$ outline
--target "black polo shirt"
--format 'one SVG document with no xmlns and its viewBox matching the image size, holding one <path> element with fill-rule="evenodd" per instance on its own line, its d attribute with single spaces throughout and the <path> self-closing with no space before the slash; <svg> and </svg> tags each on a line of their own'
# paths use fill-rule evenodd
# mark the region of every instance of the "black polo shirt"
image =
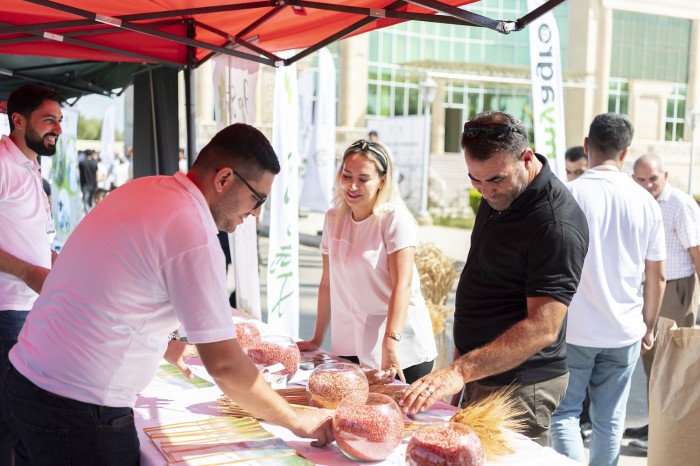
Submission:
<svg viewBox="0 0 700 466">
<path fill-rule="evenodd" d="M 588 246 L 588 228 L 584 214 L 564 184 L 552 173 L 545 157 L 535 154 L 544 166 L 539 174 L 507 210 L 499 213 L 490 207 L 487 202 L 481 202 L 475 221 L 468 258 L 457 287 L 454 329 L 454 341 L 460 355 L 487 344 L 527 315 L 527 297 L 551 297 L 568 306 L 577 288 Z M 510 383 L 531 384 L 548 380 L 566 373 L 565 320 L 561 328 L 556 342 L 546 347 L 512 370 L 483 379 L 482 383 L 493 385 L 505 385 Z"/>
</svg>

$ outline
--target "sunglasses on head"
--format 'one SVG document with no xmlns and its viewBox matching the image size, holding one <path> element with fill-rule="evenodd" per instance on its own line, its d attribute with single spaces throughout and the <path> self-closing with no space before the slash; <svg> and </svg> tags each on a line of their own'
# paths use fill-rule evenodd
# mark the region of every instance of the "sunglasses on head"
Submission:
<svg viewBox="0 0 700 466">
<path fill-rule="evenodd" d="M 266 202 L 267 196 L 263 195 L 257 191 L 238 173 L 234 169 L 233 173 L 244 183 L 254 196 L 256 200 L 254 207 L 250 210 L 256 210 Z"/>
<path fill-rule="evenodd" d="M 526 136 L 524 132 L 516 126 L 508 124 L 496 123 L 482 124 L 476 123 L 470 124 L 468 121 L 464 126 L 464 136 L 468 139 L 475 139 L 483 132 L 487 139 L 498 141 L 504 140 L 510 136 L 511 132 L 516 132 Z"/>
<path fill-rule="evenodd" d="M 370 152 L 375 155 L 379 162 L 382 167 L 382 171 L 386 174 L 388 163 L 386 154 L 380 149 L 372 142 L 363 139 L 355 142 L 349 146 L 344 155 L 346 156 L 350 153 L 365 152 Z"/>
</svg>

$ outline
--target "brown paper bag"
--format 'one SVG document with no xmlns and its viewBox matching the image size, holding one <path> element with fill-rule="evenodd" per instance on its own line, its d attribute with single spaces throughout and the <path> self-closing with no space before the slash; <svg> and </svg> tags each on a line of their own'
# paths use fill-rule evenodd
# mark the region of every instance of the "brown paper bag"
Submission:
<svg viewBox="0 0 700 466">
<path fill-rule="evenodd" d="M 656 353 L 652 368 L 649 384 L 649 437 L 648 466 L 686 465 L 700 464 L 700 329 L 690 328 L 678 328 L 672 319 L 659 318 L 658 335 L 655 343 Z"/>
</svg>

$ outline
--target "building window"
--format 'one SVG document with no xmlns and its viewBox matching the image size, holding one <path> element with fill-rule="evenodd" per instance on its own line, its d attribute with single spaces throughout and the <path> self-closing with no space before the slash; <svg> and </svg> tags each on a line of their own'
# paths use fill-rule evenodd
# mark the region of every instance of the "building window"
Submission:
<svg viewBox="0 0 700 466">
<path fill-rule="evenodd" d="M 628 83 L 626 79 L 611 77 L 609 81 L 608 111 L 614 113 L 628 115 L 628 106 L 629 98 Z"/>
<path fill-rule="evenodd" d="M 667 98 L 665 125 L 665 141 L 682 141 L 684 132 L 686 108 L 686 96 L 687 86 L 683 85 L 675 85 L 673 91 Z"/>
<path fill-rule="evenodd" d="M 654 80 L 684 83 L 688 81 L 688 61 L 692 24 L 692 20 L 614 10 L 613 17 L 611 75 L 632 79 Z"/>
<path fill-rule="evenodd" d="M 530 61 L 529 34 L 525 31 L 504 35 L 485 28 L 459 26 L 416 21 L 410 21 L 371 32 L 369 50 L 369 89 L 368 116 L 395 116 L 414 115 L 418 113 L 418 83 L 425 73 L 425 62 L 453 63 L 482 65 L 486 68 L 503 66 L 509 68 L 518 67 L 528 71 Z M 488 17 L 514 21 L 528 12 L 528 0 L 483 0 L 463 7 L 463 9 Z M 553 10 L 559 29 L 561 46 L 562 68 L 566 70 L 568 35 L 568 5 L 564 3 Z M 477 100 L 484 105 L 479 111 L 487 110 L 500 105 L 500 97 L 492 97 L 487 94 Z M 503 92 L 520 94 L 520 90 L 512 91 L 504 83 Z M 517 114 L 521 114 L 522 108 L 518 108 Z M 454 96 L 458 100 L 465 96 Z"/>
<path fill-rule="evenodd" d="M 532 115 L 531 88 L 481 84 L 467 81 L 450 80 L 445 83 L 445 101 L 444 99 L 446 136 L 444 151 L 449 152 L 460 152 L 459 141 L 463 123 L 477 114 L 484 111 L 501 111 L 511 114 L 523 121 L 528 130 L 530 140 L 532 140 L 532 130 L 533 126 Z"/>
<path fill-rule="evenodd" d="M 327 45 L 328 50 L 331 52 L 335 66 L 336 82 L 335 96 L 336 116 L 336 124 L 338 124 L 339 116 L 339 101 L 338 97 L 340 92 L 340 78 L 339 74 L 340 66 L 340 57 L 339 46 L 337 42 Z M 312 101 L 312 115 L 315 115 L 317 106 L 318 78 L 319 71 L 318 68 L 318 53 L 311 54 L 309 65 L 307 70 L 313 74 L 314 90 Z"/>
</svg>

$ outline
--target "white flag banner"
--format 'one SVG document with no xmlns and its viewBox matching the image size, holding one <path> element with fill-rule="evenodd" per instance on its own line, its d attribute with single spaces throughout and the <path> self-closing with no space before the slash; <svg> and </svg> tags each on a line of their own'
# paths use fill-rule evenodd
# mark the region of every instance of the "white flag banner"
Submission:
<svg viewBox="0 0 700 466">
<path fill-rule="evenodd" d="M 276 69 L 274 94 L 272 143 L 280 162 L 281 170 L 273 183 L 271 196 L 267 282 L 267 295 L 268 323 L 273 331 L 297 338 L 299 333 L 299 279 L 298 184 L 299 163 L 298 144 L 298 113 L 296 64 Z"/>
<path fill-rule="evenodd" d="M 55 155 L 51 159 L 51 169 L 50 173 L 52 214 L 56 229 L 56 235 L 54 239 L 54 245 L 57 249 L 61 247 L 82 218 L 82 195 L 79 182 L 78 159 L 76 144 L 77 138 L 78 110 L 63 107 L 62 111 L 63 119 L 61 123 L 62 133 L 59 138 Z"/>
<path fill-rule="evenodd" d="M 564 111 L 562 79 L 561 54 L 558 30 L 554 15 L 551 11 L 532 22 L 529 26 L 530 52 L 532 83 L 534 138 L 536 152 L 546 156 L 553 172 L 562 180 L 566 181 L 564 158 L 566 148 L 565 137 Z M 532 11 L 543 3 L 543 0 L 528 0 L 528 10 Z"/>
<path fill-rule="evenodd" d="M 300 204 L 318 212 L 325 212 L 330 208 L 333 195 L 335 172 L 336 114 L 335 96 L 336 88 L 336 79 L 335 66 L 331 52 L 327 48 L 323 48 L 319 51 L 318 62 L 319 69 L 314 130 L 311 149 L 307 162 Z"/>
<path fill-rule="evenodd" d="M 379 119 L 367 118 L 367 132 L 374 130 L 378 132 L 380 142 L 389 151 L 397 171 L 396 176 L 400 173 L 403 177 L 402 181 L 397 180 L 401 196 L 409 209 L 415 214 L 419 214 L 421 209 L 421 188 L 423 181 L 425 138 L 425 128 L 429 121 L 426 122 L 428 115 L 411 115 Z"/>
<path fill-rule="evenodd" d="M 314 91 L 315 73 L 310 70 L 307 70 L 298 77 L 298 94 L 299 116 L 299 153 L 300 175 L 300 193 L 304 191 L 304 182 L 308 163 L 308 159 L 312 157 L 314 130 L 313 116 L 314 110 Z M 302 194 L 300 194 L 300 204 L 302 206 L 301 200 Z"/>
<path fill-rule="evenodd" d="M 8 115 L 5 113 L 1 113 L 0 111 L 0 136 L 5 135 L 10 135 L 9 119 Z"/>
<path fill-rule="evenodd" d="M 116 116 L 116 107 L 112 105 L 105 110 L 102 124 L 101 133 L 101 141 L 100 158 L 105 167 L 110 167 L 113 165 L 115 150 L 115 138 Z"/>
<path fill-rule="evenodd" d="M 218 131 L 233 123 L 251 123 L 254 119 L 254 100 L 258 74 L 259 64 L 251 61 L 221 55 L 214 58 L 214 90 L 215 116 Z M 259 271 L 257 239 L 257 224 L 255 216 L 248 216 L 242 224 L 238 226 L 233 234 L 229 234 L 229 243 L 236 286 L 236 307 L 249 313 L 260 320 L 261 317 L 260 280 L 258 273 L 250 273 Z"/>
</svg>

